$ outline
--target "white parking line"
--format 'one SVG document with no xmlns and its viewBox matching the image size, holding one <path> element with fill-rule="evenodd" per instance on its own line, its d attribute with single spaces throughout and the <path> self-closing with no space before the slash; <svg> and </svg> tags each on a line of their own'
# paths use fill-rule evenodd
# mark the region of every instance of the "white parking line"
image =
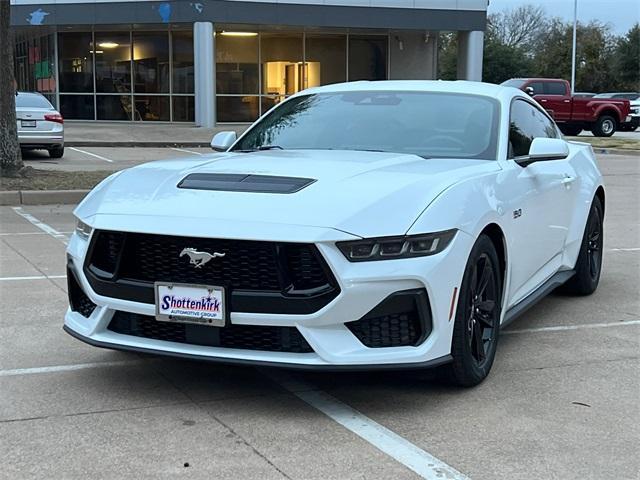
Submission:
<svg viewBox="0 0 640 480">
<path fill-rule="evenodd" d="M 627 326 L 640 324 L 640 320 L 633 320 L 627 321 L 613 323 L 599 323 L 576 325 L 572 325 L 556 326 L 533 328 L 513 330 L 505 330 L 500 332 L 500 335 L 509 334 L 515 334 L 528 333 L 543 332 L 566 331 L 586 329 L 611 328 Z"/>
<path fill-rule="evenodd" d="M 292 379 L 289 375 L 282 372 L 263 371 L 263 372 L 288 391 L 366 441 L 382 452 L 388 455 L 414 472 L 422 478 L 430 480 L 468 480 L 468 477 L 397 434 L 332 396 L 323 391 L 315 389 L 307 383 Z"/>
<path fill-rule="evenodd" d="M 28 368 L 0 370 L 0 377 L 4 377 L 25 375 L 36 374 L 71 371 L 94 368 L 117 366 L 126 366 L 147 363 L 153 360 L 127 360 L 123 361 L 99 362 L 78 364 Z"/>
<path fill-rule="evenodd" d="M 609 250 L 611 251 L 622 252 L 629 252 L 640 251 L 640 248 L 613 248 Z"/>
<path fill-rule="evenodd" d="M 65 275 L 40 275 L 38 276 L 27 276 L 5 277 L 0 277 L 0 282 L 5 281 L 16 281 L 35 280 L 64 279 L 68 277 Z"/>
<path fill-rule="evenodd" d="M 26 232 L 6 233 L 0 233 L 0 237 L 7 236 L 20 236 L 39 235 L 43 235 L 48 234 L 48 233 L 40 231 L 41 232 Z M 67 231 L 58 232 L 58 233 L 65 234 L 70 234 L 73 232 Z"/>
<path fill-rule="evenodd" d="M 52 227 L 41 221 L 32 215 L 28 213 L 23 211 L 22 207 L 12 207 L 12 210 L 18 215 L 25 219 L 38 228 L 49 235 L 59 240 L 66 245 L 68 244 L 68 240 L 67 236 Z"/>
<path fill-rule="evenodd" d="M 191 150 L 174 147 L 171 147 L 172 150 L 178 151 L 186 153 L 194 154 L 200 156 L 204 155 L 203 154 L 198 152 L 192 151 Z"/>
<path fill-rule="evenodd" d="M 113 160 L 110 159 L 84 150 L 79 149 L 75 147 L 69 147 L 70 149 L 99 159 L 113 164 Z"/>
</svg>

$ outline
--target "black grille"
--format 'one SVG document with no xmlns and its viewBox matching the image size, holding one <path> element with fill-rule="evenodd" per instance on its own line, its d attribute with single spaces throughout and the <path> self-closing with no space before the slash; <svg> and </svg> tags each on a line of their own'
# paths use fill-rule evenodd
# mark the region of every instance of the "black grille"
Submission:
<svg viewBox="0 0 640 480">
<path fill-rule="evenodd" d="M 297 290 L 304 290 L 317 288 L 326 285 L 327 281 L 327 276 L 321 265 L 318 261 L 313 251 L 305 245 L 290 245 L 286 247 L 287 253 L 286 257 L 287 261 L 288 271 L 291 277 L 291 281 Z"/>
<path fill-rule="evenodd" d="M 163 281 L 167 282 L 223 285 L 242 290 L 282 291 L 292 284 L 296 290 L 313 289 L 327 285 L 329 280 L 314 246 L 305 244 L 278 244 L 270 242 L 193 238 L 101 231 L 96 233 L 90 263 L 101 270 L 112 274 L 117 273 L 118 277 L 146 282 Z M 188 254 L 180 255 L 186 247 L 211 253 L 217 252 L 225 255 L 211 260 L 209 265 L 197 268 L 190 264 Z M 121 252 L 120 269 L 116 272 L 119 256 Z M 281 261 L 286 262 L 287 271 L 283 271 Z"/>
<path fill-rule="evenodd" d="M 281 286 L 279 280 L 277 263 L 273 244 L 265 242 L 222 240 L 213 240 L 194 238 L 185 239 L 178 237 L 129 234 L 127 238 L 120 277 L 150 282 L 159 281 L 182 283 L 193 283 L 217 285 L 231 285 L 236 289 L 259 290 L 280 290 Z M 211 253 L 217 252 L 226 255 L 211 260 L 208 265 L 197 269 L 190 263 L 188 255 L 179 256 L 185 247 L 193 248 Z"/>
<path fill-rule="evenodd" d="M 100 232 L 100 234 L 95 234 L 93 241 L 94 245 L 92 250 L 97 253 L 92 259 L 92 264 L 97 268 L 105 272 L 112 273 L 115 271 L 117 264 L 118 256 L 122 248 L 124 240 L 124 235 L 117 232 Z"/>
<path fill-rule="evenodd" d="M 220 328 L 198 325 L 163 322 L 159 321 L 152 317 L 119 311 L 115 313 L 108 327 L 112 332 L 128 335 L 187 344 L 228 348 L 295 353 L 309 353 L 314 351 L 295 327 L 252 326 L 242 325 L 230 325 Z"/>
<path fill-rule="evenodd" d="M 80 286 L 72 270 L 68 269 L 67 274 L 68 293 L 71 310 L 79 313 L 85 317 L 90 317 L 96 307 L 96 305 L 89 299 Z"/>
<path fill-rule="evenodd" d="M 380 348 L 406 346 L 416 346 L 422 343 L 431 332 L 431 314 L 426 291 L 422 289 L 397 292 L 388 297 L 361 319 L 346 324 L 347 328 L 359 339 L 362 344 L 370 348 Z"/>
<path fill-rule="evenodd" d="M 105 231 L 95 231 L 93 237 L 84 271 L 94 291 L 101 295 L 146 303 L 154 303 L 153 282 L 161 282 L 224 286 L 230 294 L 230 310 L 240 312 L 305 314 L 312 313 L 323 307 L 337 296 L 340 290 L 334 278 L 315 245 L 294 243 L 198 238 Z M 189 248 L 204 252 L 221 254 L 199 267 L 191 263 L 189 254 L 182 251 Z"/>
</svg>

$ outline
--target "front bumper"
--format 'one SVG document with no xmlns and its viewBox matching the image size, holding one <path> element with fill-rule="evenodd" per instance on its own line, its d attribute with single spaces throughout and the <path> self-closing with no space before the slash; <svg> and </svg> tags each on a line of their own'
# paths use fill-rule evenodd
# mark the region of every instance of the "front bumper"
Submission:
<svg viewBox="0 0 640 480">
<path fill-rule="evenodd" d="M 316 244 L 340 285 L 340 294 L 324 307 L 312 314 L 274 314 L 230 312 L 230 324 L 235 325 L 294 327 L 312 348 L 310 353 L 295 353 L 218 347 L 176 342 L 117 333 L 107 328 L 117 312 L 127 312 L 152 317 L 155 313 L 155 305 L 100 296 L 92 290 L 82 270 L 88 242 L 73 234 L 68 250 L 70 266 L 75 272 L 79 285 L 96 307 L 88 317 L 69 309 L 65 316 L 65 330 L 82 341 L 102 347 L 232 363 L 245 363 L 307 368 L 351 369 L 370 368 L 413 368 L 438 365 L 449 360 L 453 323 L 452 296 L 455 287 L 459 287 L 467 258 L 474 240 L 464 232 L 459 232 L 446 250 L 435 256 L 409 259 L 353 263 L 348 262 L 332 242 Z M 387 298 L 395 293 L 409 290 L 423 290 L 427 292 L 431 316 L 431 327 L 428 337 L 416 346 L 370 348 L 362 344 L 346 324 L 362 318 Z"/>
</svg>

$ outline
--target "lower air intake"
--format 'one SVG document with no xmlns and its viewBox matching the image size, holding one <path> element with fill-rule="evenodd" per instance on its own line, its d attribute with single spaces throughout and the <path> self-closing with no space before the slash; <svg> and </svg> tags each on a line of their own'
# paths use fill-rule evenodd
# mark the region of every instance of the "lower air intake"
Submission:
<svg viewBox="0 0 640 480">
<path fill-rule="evenodd" d="M 431 315 L 426 290 L 420 289 L 418 290 L 409 290 L 395 293 L 388 297 L 360 320 L 347 323 L 347 327 L 362 344 L 370 348 L 382 348 L 421 345 L 431 332 Z"/>
<path fill-rule="evenodd" d="M 202 325 L 174 323 L 158 321 L 154 317 L 119 311 L 114 314 L 108 329 L 116 333 L 140 337 L 186 344 L 237 349 L 281 352 L 296 353 L 310 353 L 314 351 L 295 327 L 253 326 L 245 325 L 231 325 L 221 328 L 211 327 Z"/>
</svg>

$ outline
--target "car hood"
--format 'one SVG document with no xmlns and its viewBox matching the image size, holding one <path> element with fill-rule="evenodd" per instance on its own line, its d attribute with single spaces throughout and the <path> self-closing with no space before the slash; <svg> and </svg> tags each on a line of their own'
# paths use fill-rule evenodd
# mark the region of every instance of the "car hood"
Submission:
<svg viewBox="0 0 640 480">
<path fill-rule="evenodd" d="M 217 224 L 246 223 L 330 228 L 362 237 L 404 234 L 420 214 L 437 196 L 451 185 L 471 176 L 486 174 L 500 169 L 497 161 L 450 159 L 425 159 L 414 155 L 380 152 L 325 150 L 273 150 L 249 153 L 224 153 L 203 157 L 152 162 L 120 172 L 99 185 L 76 209 L 76 216 L 96 226 L 91 217 L 110 216 L 109 227 L 117 226 L 114 216 L 127 217 L 127 229 L 136 224 L 134 218 L 158 217 L 158 222 L 164 223 L 163 233 L 181 232 L 190 223 L 208 221 Z M 231 174 L 272 176 L 309 179 L 314 181 L 293 193 L 265 193 L 178 188 L 178 184 L 190 174 Z"/>
</svg>

